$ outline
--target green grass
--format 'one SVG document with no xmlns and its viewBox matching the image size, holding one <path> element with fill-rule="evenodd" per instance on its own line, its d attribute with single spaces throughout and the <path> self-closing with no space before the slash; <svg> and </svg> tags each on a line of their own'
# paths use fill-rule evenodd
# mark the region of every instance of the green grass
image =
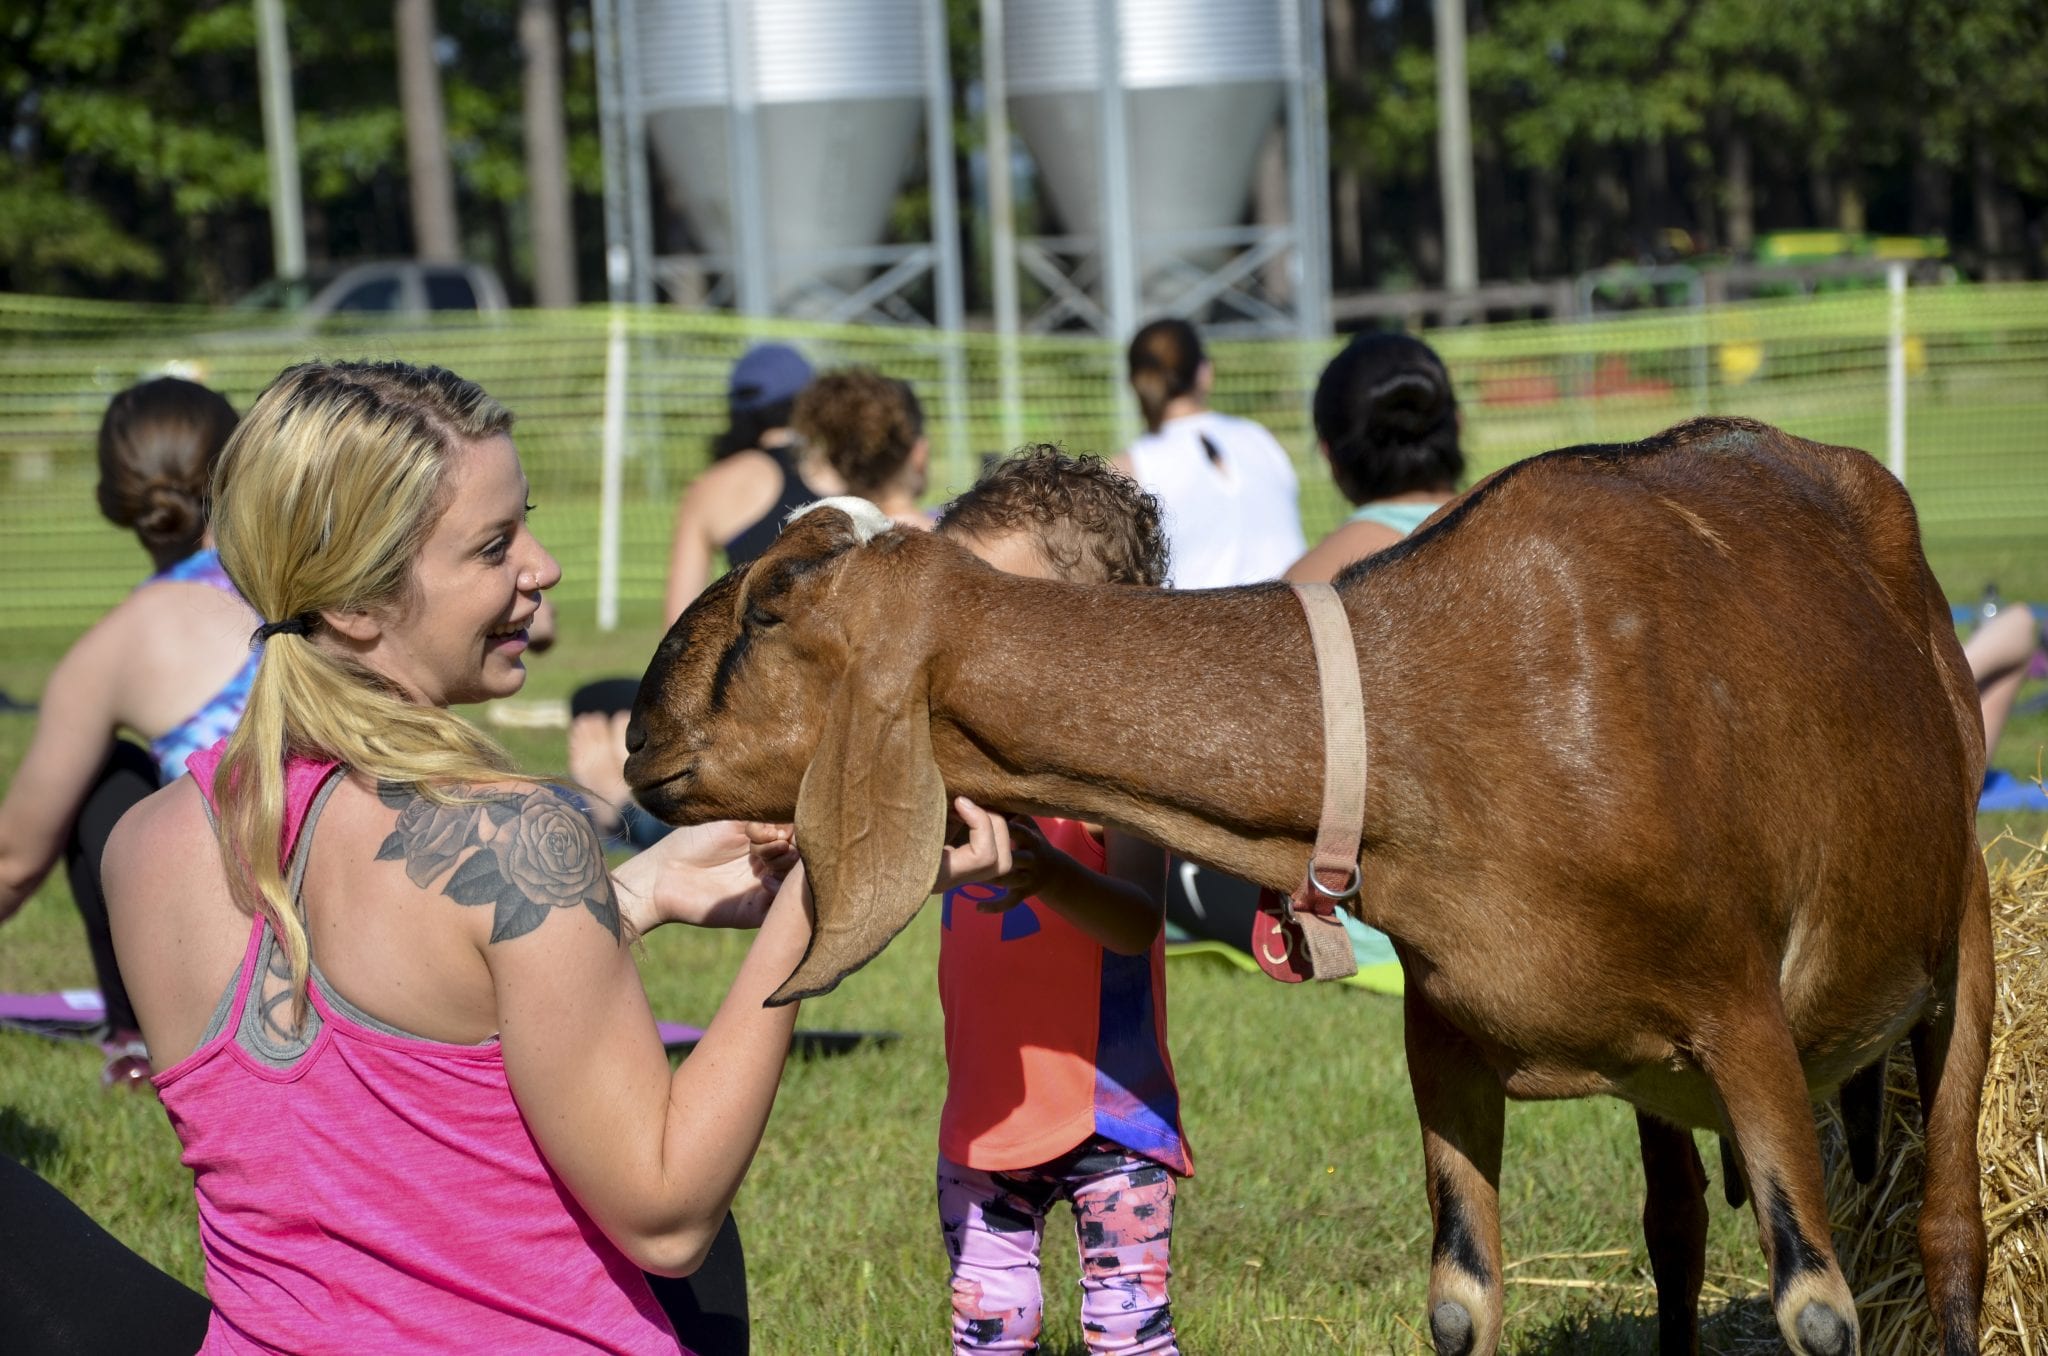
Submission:
<svg viewBox="0 0 2048 1356">
<path fill-rule="evenodd" d="M 1428 1224 L 1396 1002 L 1341 988 L 1284 988 L 1209 960 L 1171 962 L 1169 1025 L 1199 1175 L 1184 1189 L 1174 1252 L 1176 1312 L 1188 1350 L 1235 1353 L 1402 1352 L 1422 1350 Z M 928 910 L 889 950 L 832 996 L 806 1005 L 802 1025 L 897 1030 L 893 1047 L 791 1066 L 757 1164 L 740 1200 L 759 1352 L 928 1352 L 944 1344 L 947 1276 L 933 1211 L 933 1158 L 945 1071 L 935 982 L 936 911 Z M 1502 1197 L 1510 1274 L 1508 1351 L 1524 1353 L 1651 1353 L 1657 1344 L 1639 1223 L 1641 1179 L 1630 1112 L 1614 1101 L 1511 1105 Z M 201 1274 L 190 1185 L 171 1130 L 153 1099 L 100 1092 L 96 1049 L 0 1033 L 0 1148 L 46 1176 L 131 1247 L 194 1286 Z M 65 886 L 53 878 L 0 934 L 0 988 L 23 991 L 92 984 L 92 972 Z M 743 954 L 743 936 L 666 929 L 644 943 L 640 966 L 657 1012 L 683 1021 L 708 1017 Z M 1749 1215 L 1715 1205 L 1710 1240 L 1708 1350 L 1764 1330 L 1763 1272 Z M 653 616 L 641 609 L 618 635 L 600 637 L 572 613 L 557 653 L 533 661 L 530 695 L 558 698 L 589 677 L 639 671 L 654 643 Z M 1046 1244 L 1049 1353 L 1080 1352 L 1072 1231 L 1062 1210 Z M 0 654 L 0 685 L 22 696 L 39 690 L 57 651 L 44 647 Z M 526 768 L 563 767 L 560 731 L 501 731 Z M 2048 730 L 2039 716 L 2008 733 L 2000 763 L 2030 769 Z M 30 718 L 0 715 L 0 766 L 12 770 L 27 744 Z M 2017 828 L 2038 841 L 2048 823 L 2030 819 Z M 1700 1140 L 1715 1175 L 1712 1141 Z"/>
</svg>

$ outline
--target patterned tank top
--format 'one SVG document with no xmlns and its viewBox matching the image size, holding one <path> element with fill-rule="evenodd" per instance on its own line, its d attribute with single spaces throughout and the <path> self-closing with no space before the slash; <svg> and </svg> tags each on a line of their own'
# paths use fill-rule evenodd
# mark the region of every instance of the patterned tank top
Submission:
<svg viewBox="0 0 2048 1356">
<path fill-rule="evenodd" d="M 236 674 L 195 712 L 150 743 L 165 785 L 185 773 L 188 757 L 222 740 L 236 728 L 246 705 L 261 654 L 253 650 Z M 240 597 L 221 565 L 217 551 L 206 547 L 145 581 L 145 585 L 168 582 L 197 583 Z"/>
<path fill-rule="evenodd" d="M 1346 520 L 1351 522 L 1368 521 L 1387 527 L 1404 536 L 1410 535 L 1445 502 L 1399 502 L 1377 501 L 1359 507 Z"/>
</svg>

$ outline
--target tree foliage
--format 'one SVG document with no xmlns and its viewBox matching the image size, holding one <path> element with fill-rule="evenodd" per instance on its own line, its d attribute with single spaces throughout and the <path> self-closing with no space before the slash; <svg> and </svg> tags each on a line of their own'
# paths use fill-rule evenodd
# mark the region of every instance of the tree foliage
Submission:
<svg viewBox="0 0 2048 1356">
<path fill-rule="evenodd" d="M 0 94 L 5 100 L 7 168 L 0 180 L 0 288 L 221 300 L 268 276 L 270 236 L 253 3 L 238 0 L 20 0 L 0 14 Z M 285 0 L 309 249 L 315 259 L 410 253 L 403 133 L 390 5 L 325 5 Z M 521 118 L 521 53 L 517 37 L 518 0 L 440 0 L 443 99 L 466 247 L 516 282 L 523 277 L 526 176 Z M 586 196 L 602 190 L 587 6 L 565 4 L 565 76 L 572 184 Z M 595 273 L 597 241 L 590 232 L 588 268 Z"/>
<path fill-rule="evenodd" d="M 1949 199 L 1953 176 L 1981 182 L 1975 212 L 1994 205 L 2042 219 L 2048 188 L 2048 9 L 2034 0 L 1801 0 L 1469 0 L 1467 59 L 1475 156 L 1483 179 L 1492 174 L 1494 225 L 1484 269 L 1492 277 L 1532 271 L 1529 250 L 1515 243 L 1540 233 L 1526 218 L 1532 186 L 1552 193 L 1583 247 L 1570 268 L 1651 252 L 1643 226 L 1685 227 L 1706 240 L 1720 236 L 1738 150 L 1754 151 L 1757 205 L 1767 228 L 1848 225 L 1867 202 L 1887 230 L 1950 229 L 1967 256 L 1984 232 Z M 1422 273 L 1403 238 L 1403 222 L 1427 227 L 1434 210 L 1437 112 L 1431 0 L 1325 0 L 1351 7 L 1357 76 L 1333 89 L 1333 159 L 1340 170 L 1372 175 L 1382 270 Z M 2038 224 L 2028 266 L 2042 267 Z"/>
<path fill-rule="evenodd" d="M 2042 272 L 2048 244 L 2048 4 L 2015 0 L 1467 0 L 1470 93 L 1485 276 L 1545 275 L 1658 254 L 1679 231 L 1708 249 L 1758 230 L 1865 223 L 1875 230 L 1947 232 L 1967 266 Z M 0 289 L 223 300 L 271 272 L 253 0 L 15 0 L 0 9 L 0 92 L 6 161 L 0 176 Z M 1330 106 L 1332 167 L 1356 185 L 1366 257 L 1340 266 L 1340 283 L 1430 281 L 1435 267 L 1437 122 L 1433 0 L 1323 0 L 1332 17 Z M 325 5 L 285 0 L 310 251 L 314 260 L 410 253 L 405 154 L 390 4 Z M 497 266 L 517 292 L 528 274 L 517 0 L 437 0 L 443 96 L 465 251 Z M 588 0 L 558 0 L 582 290 L 599 292 L 601 169 Z M 968 156 L 978 144 L 979 0 L 948 0 L 960 145 Z M 898 206 L 897 227 L 920 235 L 929 209 L 916 189 Z"/>
</svg>

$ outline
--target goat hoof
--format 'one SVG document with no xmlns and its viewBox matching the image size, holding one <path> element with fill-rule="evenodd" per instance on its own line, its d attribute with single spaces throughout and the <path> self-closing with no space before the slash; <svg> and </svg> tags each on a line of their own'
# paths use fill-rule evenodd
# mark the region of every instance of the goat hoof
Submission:
<svg viewBox="0 0 2048 1356">
<path fill-rule="evenodd" d="M 1806 1356 L 1854 1356 L 1856 1344 L 1854 1327 L 1827 1305 L 1819 1301 L 1811 1301 L 1802 1308 L 1795 1322 L 1801 1352 Z"/>
<path fill-rule="evenodd" d="M 1474 1336 L 1474 1325 L 1471 1315 L 1464 1305 L 1447 1299 L 1432 1310 L 1430 1322 L 1434 1347 L 1438 1356 L 1467 1356 L 1472 1349 Z"/>
</svg>

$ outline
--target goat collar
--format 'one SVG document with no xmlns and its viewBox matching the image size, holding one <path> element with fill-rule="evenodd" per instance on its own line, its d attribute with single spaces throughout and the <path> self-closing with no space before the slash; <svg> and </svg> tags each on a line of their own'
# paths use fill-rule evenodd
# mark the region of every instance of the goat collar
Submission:
<svg viewBox="0 0 2048 1356">
<path fill-rule="evenodd" d="M 1361 686 L 1352 631 L 1338 595 L 1328 584 L 1293 584 L 1293 590 L 1306 613 L 1321 693 L 1324 741 L 1323 808 L 1314 850 L 1304 879 L 1289 898 L 1262 891 L 1253 950 L 1264 970 L 1282 981 L 1342 978 L 1356 973 L 1356 959 L 1335 907 L 1355 901 L 1361 888 L 1360 851 L 1365 805 L 1366 747 Z"/>
</svg>

